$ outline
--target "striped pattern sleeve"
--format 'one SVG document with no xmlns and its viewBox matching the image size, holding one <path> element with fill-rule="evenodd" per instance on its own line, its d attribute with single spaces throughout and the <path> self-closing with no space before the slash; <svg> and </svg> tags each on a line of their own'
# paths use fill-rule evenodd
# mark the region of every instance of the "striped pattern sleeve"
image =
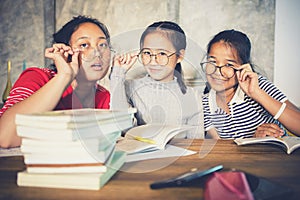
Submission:
<svg viewBox="0 0 300 200">
<path fill-rule="evenodd" d="M 15 83 L 3 107 L 0 111 L 0 117 L 2 116 L 4 112 L 15 104 L 21 101 L 22 101 L 30 96 L 48 82 L 55 74 L 55 72 L 47 68 L 39 68 L 34 67 L 26 69 L 23 73 L 22 71 L 22 73 Z"/>
<path fill-rule="evenodd" d="M 11 90 L 8 98 L 3 107 L 0 111 L 0 118 L 4 112 L 15 104 L 25 99 L 34 93 L 34 91 L 28 88 L 22 87 L 16 87 Z"/>
<path fill-rule="evenodd" d="M 259 87 L 262 89 L 273 98 L 281 102 L 285 102 L 287 99 L 286 95 L 281 92 L 275 85 L 266 78 L 262 76 L 259 76 L 258 80 L 259 82 Z"/>
<path fill-rule="evenodd" d="M 205 131 L 209 130 L 212 125 L 211 119 L 210 116 L 210 112 L 209 103 L 208 94 L 206 94 L 202 96 L 203 111 L 204 121 L 204 127 Z"/>
</svg>

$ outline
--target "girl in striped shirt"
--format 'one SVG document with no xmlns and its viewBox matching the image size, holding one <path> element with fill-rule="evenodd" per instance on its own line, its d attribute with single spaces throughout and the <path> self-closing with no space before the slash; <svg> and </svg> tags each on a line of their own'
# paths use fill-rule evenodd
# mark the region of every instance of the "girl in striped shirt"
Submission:
<svg viewBox="0 0 300 200">
<path fill-rule="evenodd" d="M 243 137 L 260 137 L 271 136 L 280 137 L 285 134 L 284 128 L 295 134 L 300 136 L 300 128 L 299 124 L 300 118 L 300 113 L 298 108 L 290 102 L 284 94 L 275 86 L 264 77 L 255 72 L 250 61 L 251 44 L 249 39 L 244 33 L 234 30 L 226 30 L 217 34 L 209 43 L 207 49 L 207 56 L 205 62 L 201 62 L 201 66 L 206 75 L 208 84 L 202 100 L 204 112 L 204 125 L 208 138 L 216 138 L 231 139 Z"/>
</svg>

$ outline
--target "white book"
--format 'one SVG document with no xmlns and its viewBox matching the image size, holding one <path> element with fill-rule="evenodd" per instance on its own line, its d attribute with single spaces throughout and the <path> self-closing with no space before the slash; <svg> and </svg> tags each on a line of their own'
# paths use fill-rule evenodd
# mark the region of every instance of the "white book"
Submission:
<svg viewBox="0 0 300 200">
<path fill-rule="evenodd" d="M 17 114 L 16 117 L 16 124 L 26 125 L 27 122 L 31 122 L 32 124 L 33 125 L 37 123 L 45 122 L 50 123 L 75 122 L 80 123 L 80 122 L 101 121 L 99 120 L 115 119 L 122 116 L 133 115 L 137 111 L 134 108 L 126 110 L 118 110 L 100 109 L 84 108 L 82 109 L 78 109 L 60 110 L 44 112 L 28 114 Z"/>
<path fill-rule="evenodd" d="M 68 164 L 70 165 L 64 164 L 36 164 L 26 165 L 27 172 L 30 173 L 40 173 L 57 174 L 66 173 L 64 174 L 77 173 L 103 173 L 107 171 L 107 167 L 104 164 L 100 163 L 90 163 L 86 164 L 82 163 L 83 164 Z"/>
<path fill-rule="evenodd" d="M 115 145 L 110 145 L 112 146 L 108 146 L 105 150 L 97 152 L 92 152 L 87 149 L 81 152 L 67 152 L 63 151 L 59 152 L 35 153 L 24 153 L 24 163 L 27 164 L 70 164 L 91 163 L 105 163 L 105 162 L 109 156 L 113 151 L 115 147 Z"/>
<path fill-rule="evenodd" d="M 121 136 L 121 132 L 119 131 L 120 132 L 115 132 L 107 135 L 98 137 L 99 138 L 82 139 L 74 141 L 69 141 L 59 140 L 59 138 L 56 140 L 45 140 L 47 139 L 42 140 L 27 138 L 22 138 L 21 146 L 20 147 L 22 152 L 25 153 L 58 153 L 62 152 L 67 153 L 74 153 L 83 151 L 96 152 L 101 151 L 108 147 L 109 146 L 114 145 L 119 137 Z"/>
<path fill-rule="evenodd" d="M 84 139 L 94 138 L 101 137 L 114 132 L 118 131 L 122 131 L 132 127 L 133 123 L 132 118 L 127 116 L 128 117 L 121 118 L 118 122 L 108 123 L 103 123 L 95 124 L 89 127 L 79 128 L 70 129 L 66 128 L 54 129 L 49 127 L 47 128 L 37 127 L 33 127 L 17 125 L 17 132 L 18 136 L 25 138 L 31 138 L 41 140 L 67 141 L 72 141 Z"/>
<path fill-rule="evenodd" d="M 59 131 L 63 130 L 78 131 L 76 130 L 86 129 L 90 130 L 94 132 L 102 132 L 104 133 L 119 130 L 125 129 L 132 126 L 133 118 L 133 116 L 129 115 L 126 115 L 122 116 L 100 120 L 91 118 L 90 120 L 85 122 L 83 121 L 72 121 L 68 122 L 64 121 L 41 121 L 37 120 L 33 122 L 32 119 L 23 119 L 20 121 L 16 120 L 17 132 L 17 133 L 21 134 L 25 132 L 29 132 L 28 130 L 34 131 L 32 130 L 36 129 L 38 130 L 42 129 L 46 129 L 54 131 L 55 130 Z"/>
<path fill-rule="evenodd" d="M 166 144 L 175 136 L 184 132 L 189 131 L 196 127 L 184 125 L 176 125 L 154 124 L 147 124 L 135 127 L 126 132 L 124 139 L 119 141 L 116 145 L 117 150 L 125 151 L 126 153 L 130 154 L 165 149 Z"/>
<path fill-rule="evenodd" d="M 300 147 L 300 137 L 292 136 L 286 136 L 279 138 L 272 137 L 268 136 L 269 137 L 249 138 L 239 138 L 234 140 L 234 142 L 238 145 L 258 144 L 272 144 L 277 145 L 281 147 L 285 150 L 287 154 L 290 154 L 295 150 Z"/>
<path fill-rule="evenodd" d="M 65 174 L 74 173 L 103 173 L 107 171 L 107 169 L 111 163 L 116 151 L 113 151 L 106 162 L 104 163 L 89 163 L 69 164 L 27 164 L 26 167 L 28 173 L 55 173 L 67 173 Z"/>
<path fill-rule="evenodd" d="M 123 152 L 116 152 L 113 157 L 111 161 L 107 166 L 107 171 L 103 173 L 76 173 L 60 174 L 38 173 L 30 173 L 26 170 L 18 173 L 17 176 L 17 185 L 20 186 L 38 187 L 55 188 L 79 189 L 94 190 L 98 190 L 103 187 L 120 168 L 121 168 L 125 161 L 126 154 Z"/>
</svg>

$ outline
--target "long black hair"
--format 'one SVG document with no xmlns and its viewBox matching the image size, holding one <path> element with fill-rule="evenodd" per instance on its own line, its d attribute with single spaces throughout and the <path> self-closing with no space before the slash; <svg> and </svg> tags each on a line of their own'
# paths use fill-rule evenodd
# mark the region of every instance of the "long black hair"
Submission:
<svg viewBox="0 0 300 200">
<path fill-rule="evenodd" d="M 140 47 L 142 47 L 144 42 L 145 37 L 150 33 L 159 31 L 166 35 L 167 38 L 171 41 L 173 45 L 176 50 L 176 54 L 178 55 L 182 49 L 186 49 L 186 37 L 184 32 L 181 27 L 177 24 L 173 22 L 169 21 L 159 21 L 149 25 L 143 33 L 140 39 Z M 181 63 L 177 63 L 175 68 L 174 75 L 177 79 L 177 81 L 183 94 L 185 94 L 187 89 L 187 88 L 183 80 L 183 75 L 182 70 Z"/>
<path fill-rule="evenodd" d="M 73 17 L 73 19 L 66 23 L 60 30 L 53 34 L 53 43 L 63 43 L 67 45 L 69 45 L 70 40 L 72 35 L 78 28 L 81 24 L 86 23 L 92 23 L 96 25 L 102 30 L 108 41 L 108 43 L 110 39 L 110 35 L 108 30 L 106 26 L 102 23 L 96 19 L 94 18 L 88 17 L 90 16 L 78 15 L 80 16 Z"/>
<path fill-rule="evenodd" d="M 244 64 L 249 63 L 251 66 L 253 71 L 255 71 L 252 64 L 251 63 L 251 43 L 247 35 L 239 31 L 233 29 L 231 30 L 225 30 L 220 32 L 213 37 L 210 41 L 207 46 L 207 55 L 209 54 L 212 46 L 214 44 L 221 41 L 225 43 L 231 47 L 231 48 L 236 50 L 238 58 L 241 62 L 241 64 Z M 204 93 L 208 93 L 210 89 L 210 87 L 208 83 L 207 83 Z"/>
</svg>

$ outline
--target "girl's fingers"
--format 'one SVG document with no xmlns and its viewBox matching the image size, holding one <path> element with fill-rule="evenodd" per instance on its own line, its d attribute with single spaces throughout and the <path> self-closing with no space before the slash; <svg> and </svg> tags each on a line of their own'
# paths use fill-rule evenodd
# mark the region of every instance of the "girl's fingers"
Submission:
<svg viewBox="0 0 300 200">
<path fill-rule="evenodd" d="M 240 76 L 240 80 L 244 81 L 247 77 L 249 74 L 253 73 L 253 71 L 250 64 L 248 63 L 243 65 L 240 67 L 241 71 L 240 69 L 241 74 Z"/>
<path fill-rule="evenodd" d="M 72 49 L 71 47 L 64 44 L 54 44 L 52 48 L 53 48 L 53 53 L 59 53 L 63 55 L 63 54 L 67 53 L 72 55 L 73 53 Z"/>
<path fill-rule="evenodd" d="M 137 59 L 137 54 L 135 51 L 134 53 L 130 53 L 118 54 L 114 56 L 113 63 L 114 66 L 118 66 L 126 68 L 128 71 L 136 61 Z"/>
<path fill-rule="evenodd" d="M 266 136 L 281 137 L 284 133 L 284 132 L 278 125 L 271 123 L 267 123 L 260 125 L 257 129 L 255 135 L 257 137 L 266 137 Z"/>
</svg>

